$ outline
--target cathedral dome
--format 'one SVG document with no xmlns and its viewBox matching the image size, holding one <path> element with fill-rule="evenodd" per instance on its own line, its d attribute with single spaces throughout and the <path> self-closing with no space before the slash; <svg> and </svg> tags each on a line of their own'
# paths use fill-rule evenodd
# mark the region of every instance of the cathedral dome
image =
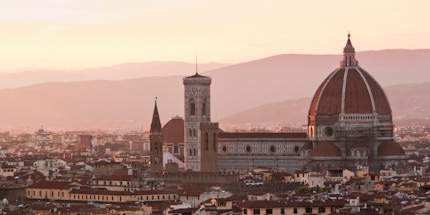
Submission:
<svg viewBox="0 0 430 215">
<path fill-rule="evenodd" d="M 366 113 L 391 114 L 390 106 L 383 90 L 377 82 L 364 69 L 357 67 L 352 68 L 340 68 L 331 73 L 327 79 L 321 84 L 314 96 L 311 105 L 309 113 L 311 115 L 324 114 L 334 114 L 334 115 L 343 113 L 348 114 L 353 114 L 357 113 L 362 114 Z"/>
<path fill-rule="evenodd" d="M 382 88 L 370 74 L 360 67 L 358 65 L 358 61 L 355 60 L 355 51 L 349 38 L 348 39 L 347 44 L 344 50 L 344 58 L 339 68 L 330 74 L 322 83 L 317 90 L 312 100 L 309 112 L 310 117 L 317 115 L 359 114 L 374 114 L 391 115 L 391 109 L 387 98 Z"/>
</svg>

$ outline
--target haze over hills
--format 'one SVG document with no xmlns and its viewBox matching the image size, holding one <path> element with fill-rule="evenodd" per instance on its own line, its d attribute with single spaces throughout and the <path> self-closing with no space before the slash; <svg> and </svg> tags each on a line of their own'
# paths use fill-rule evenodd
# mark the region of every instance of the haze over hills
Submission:
<svg viewBox="0 0 430 215">
<path fill-rule="evenodd" d="M 312 97 L 306 97 L 299 99 L 295 99 L 277 103 L 266 104 L 231 115 L 219 120 L 221 124 L 226 124 L 236 126 L 248 124 L 263 125 L 269 123 L 281 124 L 285 126 L 290 126 L 295 127 L 307 124 L 307 117 Z M 389 100 L 393 114 L 394 121 L 403 125 L 408 124 L 408 120 L 430 120 L 430 97 L 427 92 L 430 92 L 430 82 L 427 83 L 395 85 L 383 88 Z"/>
<path fill-rule="evenodd" d="M 162 123 L 166 123 L 170 118 L 176 115 L 183 115 L 183 94 L 182 76 L 169 76 L 167 77 L 149 77 L 117 81 L 82 81 L 62 83 L 45 83 L 14 89 L 0 90 L 0 126 L 11 128 L 36 128 L 43 124 L 46 128 L 75 129 L 73 128 L 138 128 L 142 123 L 145 127 L 150 124 L 155 96 L 159 98 L 159 109 Z M 296 99 L 297 111 L 303 107 L 304 115 L 297 114 L 293 117 L 306 118 L 309 102 L 299 98 L 312 96 L 319 85 L 337 66 L 341 59 L 341 55 L 305 55 L 285 54 L 215 69 L 202 74 L 212 76 L 211 101 L 212 113 L 212 120 L 217 121 L 227 116 L 260 106 L 269 103 L 274 103 Z M 383 86 L 398 84 L 428 82 L 430 78 L 430 60 L 430 50 L 385 50 L 362 52 L 357 54 L 360 65 L 372 75 Z M 396 118 L 396 106 L 402 107 L 406 110 L 410 110 L 415 103 L 400 98 L 397 106 L 396 97 L 391 101 L 390 93 L 388 92 Z M 193 75 L 194 67 L 188 71 L 186 75 Z M 290 119 L 284 119 L 288 121 L 295 121 Z"/>
<path fill-rule="evenodd" d="M 49 82 L 64 82 L 75 81 L 98 80 L 122 80 L 135 78 L 152 77 L 161 76 L 184 75 L 189 74 L 195 71 L 195 64 L 191 64 L 182 62 L 166 61 L 152 61 L 154 62 L 134 63 L 129 63 L 121 64 L 109 67 L 90 68 L 88 69 L 67 71 L 57 70 L 33 70 L 10 73 L 0 73 L 0 89 L 14 88 Z M 198 69 L 203 72 L 223 67 L 229 65 L 224 63 L 206 63 L 204 64 L 200 64 Z"/>
</svg>

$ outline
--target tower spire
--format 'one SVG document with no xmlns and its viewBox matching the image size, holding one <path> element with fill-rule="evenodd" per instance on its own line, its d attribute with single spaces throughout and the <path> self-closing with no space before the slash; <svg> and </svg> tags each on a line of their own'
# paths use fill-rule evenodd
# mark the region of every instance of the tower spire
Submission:
<svg viewBox="0 0 430 215">
<path fill-rule="evenodd" d="M 348 39 L 345 47 L 343 53 L 344 53 L 343 58 L 343 59 L 340 63 L 340 67 L 354 67 L 358 66 L 358 62 L 355 58 L 355 48 L 354 48 L 350 39 L 351 35 L 348 30 Z"/>
<path fill-rule="evenodd" d="M 197 54 L 196 57 L 196 75 L 198 75 L 198 67 Z"/>
<path fill-rule="evenodd" d="M 162 132 L 160 119 L 157 106 L 157 97 L 156 97 L 154 109 L 152 121 L 151 126 L 150 133 L 160 133 Z"/>
</svg>

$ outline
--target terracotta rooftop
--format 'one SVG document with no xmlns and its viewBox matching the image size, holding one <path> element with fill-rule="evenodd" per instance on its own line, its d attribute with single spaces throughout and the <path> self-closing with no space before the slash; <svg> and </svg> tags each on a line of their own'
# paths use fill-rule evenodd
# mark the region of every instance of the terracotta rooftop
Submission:
<svg viewBox="0 0 430 215">
<path fill-rule="evenodd" d="M 308 137 L 306 133 L 234 133 L 222 132 L 217 136 L 220 138 L 230 138 L 241 139 L 266 138 L 271 139 L 271 138 L 275 139 L 292 138 L 304 139 Z"/>
<path fill-rule="evenodd" d="M 404 156 L 405 154 L 405 153 L 401 146 L 397 143 L 391 140 L 387 141 L 384 141 L 379 147 L 378 152 L 378 156 Z"/>
<path fill-rule="evenodd" d="M 341 157 L 340 151 L 333 143 L 325 141 L 326 142 L 318 142 L 316 146 L 311 152 L 310 157 Z"/>
<path fill-rule="evenodd" d="M 131 181 L 131 175 L 116 175 L 106 176 L 102 175 L 104 176 L 100 176 L 92 180 L 102 180 L 119 181 Z"/>
<path fill-rule="evenodd" d="M 313 149 L 313 145 L 312 142 L 308 141 L 310 142 L 306 142 L 301 148 L 301 150 L 312 150 Z"/>
<path fill-rule="evenodd" d="M 71 183 L 70 182 L 66 182 L 50 181 L 43 181 L 32 184 L 31 186 L 27 186 L 27 188 L 32 188 L 49 189 L 68 189 L 71 187 Z"/>
<path fill-rule="evenodd" d="M 238 205 L 239 207 L 244 208 L 273 208 L 286 207 L 287 205 L 284 201 L 280 201 L 270 200 L 272 201 L 266 200 L 258 200 L 256 201 L 246 201 Z"/>
</svg>

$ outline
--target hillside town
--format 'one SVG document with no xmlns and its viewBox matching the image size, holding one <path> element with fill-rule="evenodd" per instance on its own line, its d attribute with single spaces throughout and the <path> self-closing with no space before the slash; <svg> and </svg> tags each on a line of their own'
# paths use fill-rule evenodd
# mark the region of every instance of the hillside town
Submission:
<svg viewBox="0 0 430 215">
<path fill-rule="evenodd" d="M 122 61 L 126 59 L 174 59 L 176 55 L 183 56 L 196 49 L 207 55 L 227 55 L 233 59 L 250 58 L 249 48 L 264 53 L 278 52 L 286 48 L 300 54 L 281 55 L 238 64 L 211 62 L 199 65 L 197 58 L 192 76 L 187 72 L 192 64 L 173 61 L 123 64 L 110 67 L 64 71 L 54 70 L 2 75 L 0 131 L 0 215 L 41 215 L 45 214 L 70 215 L 118 214 L 123 215 L 399 215 L 430 214 L 430 134 L 427 85 L 403 86 L 403 79 L 410 76 L 421 82 L 428 74 L 417 76 L 426 65 L 429 50 L 377 52 L 369 51 L 357 54 L 349 30 L 342 55 L 301 56 L 301 51 L 313 46 L 326 50 L 330 40 L 337 42 L 336 37 L 321 33 L 332 21 L 321 21 L 307 32 L 301 30 L 317 20 L 316 11 L 329 11 L 326 3 L 314 2 L 317 6 L 303 22 L 298 13 L 284 21 L 282 17 L 294 11 L 272 7 L 266 15 L 274 15 L 271 19 L 264 18 L 263 9 L 271 5 L 265 3 L 248 10 L 237 2 L 217 5 L 213 2 L 171 2 L 132 8 L 133 4 L 145 1 L 89 3 L 91 10 L 86 9 L 84 2 L 60 1 L 45 1 L 40 5 L 30 0 L 24 14 L 14 17 L 21 3 L 9 1 L 10 7 L 0 13 L 6 40 L 2 47 L 14 57 L 13 63 L 26 68 L 26 61 L 48 61 L 59 65 L 89 63 Z M 406 8 L 401 7 L 405 19 L 396 21 L 379 10 L 378 3 L 372 2 L 372 9 L 390 22 L 380 23 L 372 17 L 367 21 L 388 27 L 402 28 L 402 22 L 407 23 L 409 36 L 401 32 L 384 32 L 383 39 L 367 33 L 377 30 L 366 25 L 358 35 L 357 44 L 367 49 L 379 43 L 398 50 L 391 38 L 407 38 L 413 42 L 419 38 L 412 29 L 414 21 L 407 20 Z M 344 15 L 337 12 L 329 15 L 336 20 L 336 28 L 356 27 L 354 16 L 338 19 Z M 399 67 L 398 71 L 417 71 L 397 76 L 394 87 L 382 86 L 378 81 L 395 77 L 392 67 Z M 355 6 L 344 7 L 347 15 L 362 11 L 361 23 L 369 13 Z M 187 14 L 199 13 L 202 19 L 213 17 L 217 19 L 202 22 Z M 22 34 L 38 38 L 37 43 L 29 43 Z M 299 5 L 282 3 L 300 12 Z M 2 53 L 5 65 L 10 54 Z M 280 28 L 272 32 L 269 23 Z M 54 5 L 52 12 L 42 9 Z M 359 64 L 358 57 L 364 62 L 366 69 Z M 314 92 L 312 98 L 307 95 L 309 89 Z M 214 9 L 200 12 L 201 7 Z M 386 70 L 373 66 L 380 63 Z M 8 34 L 19 28 L 19 34 Z M 27 18 L 31 21 L 20 29 Z M 24 50 L 34 52 L 22 56 Z M 313 9 L 306 4 L 302 10 Z M 330 72 L 325 68 L 335 65 Z M 339 56 L 339 63 L 332 60 Z M 295 43 L 304 47 L 297 49 Z M 141 16 L 138 22 L 131 21 Z"/>
<path fill-rule="evenodd" d="M 396 128 L 396 134 L 402 142 L 407 143 L 405 150 L 411 157 L 407 160 L 412 170 L 401 174 L 392 169 L 382 169 L 377 172 L 371 172 L 367 166 L 357 166 L 355 171 L 338 168 L 328 169 L 324 172 L 302 171 L 291 173 L 280 172 L 272 168 L 258 167 L 244 171 L 224 173 L 234 177 L 227 182 L 222 181 L 207 183 L 211 175 L 207 174 L 208 180 L 192 181 L 193 173 L 188 172 L 190 178 L 184 177 L 171 180 L 150 176 L 149 137 L 148 133 L 102 133 L 75 131 L 77 132 L 52 132 L 41 129 L 32 134 L 11 135 L 7 131 L 1 134 L 0 168 L 1 212 L 8 214 L 103 214 L 109 213 L 132 214 L 169 214 L 173 215 L 186 214 L 279 214 L 429 214 L 430 178 L 430 153 L 426 148 L 414 147 L 415 143 L 429 143 L 429 128 L 413 128 Z M 172 174 L 185 169 L 169 167 L 171 160 L 167 160 L 165 174 Z M 169 148 L 169 143 L 164 142 L 164 155 L 174 157 L 171 153 L 180 154 Z"/>
</svg>

